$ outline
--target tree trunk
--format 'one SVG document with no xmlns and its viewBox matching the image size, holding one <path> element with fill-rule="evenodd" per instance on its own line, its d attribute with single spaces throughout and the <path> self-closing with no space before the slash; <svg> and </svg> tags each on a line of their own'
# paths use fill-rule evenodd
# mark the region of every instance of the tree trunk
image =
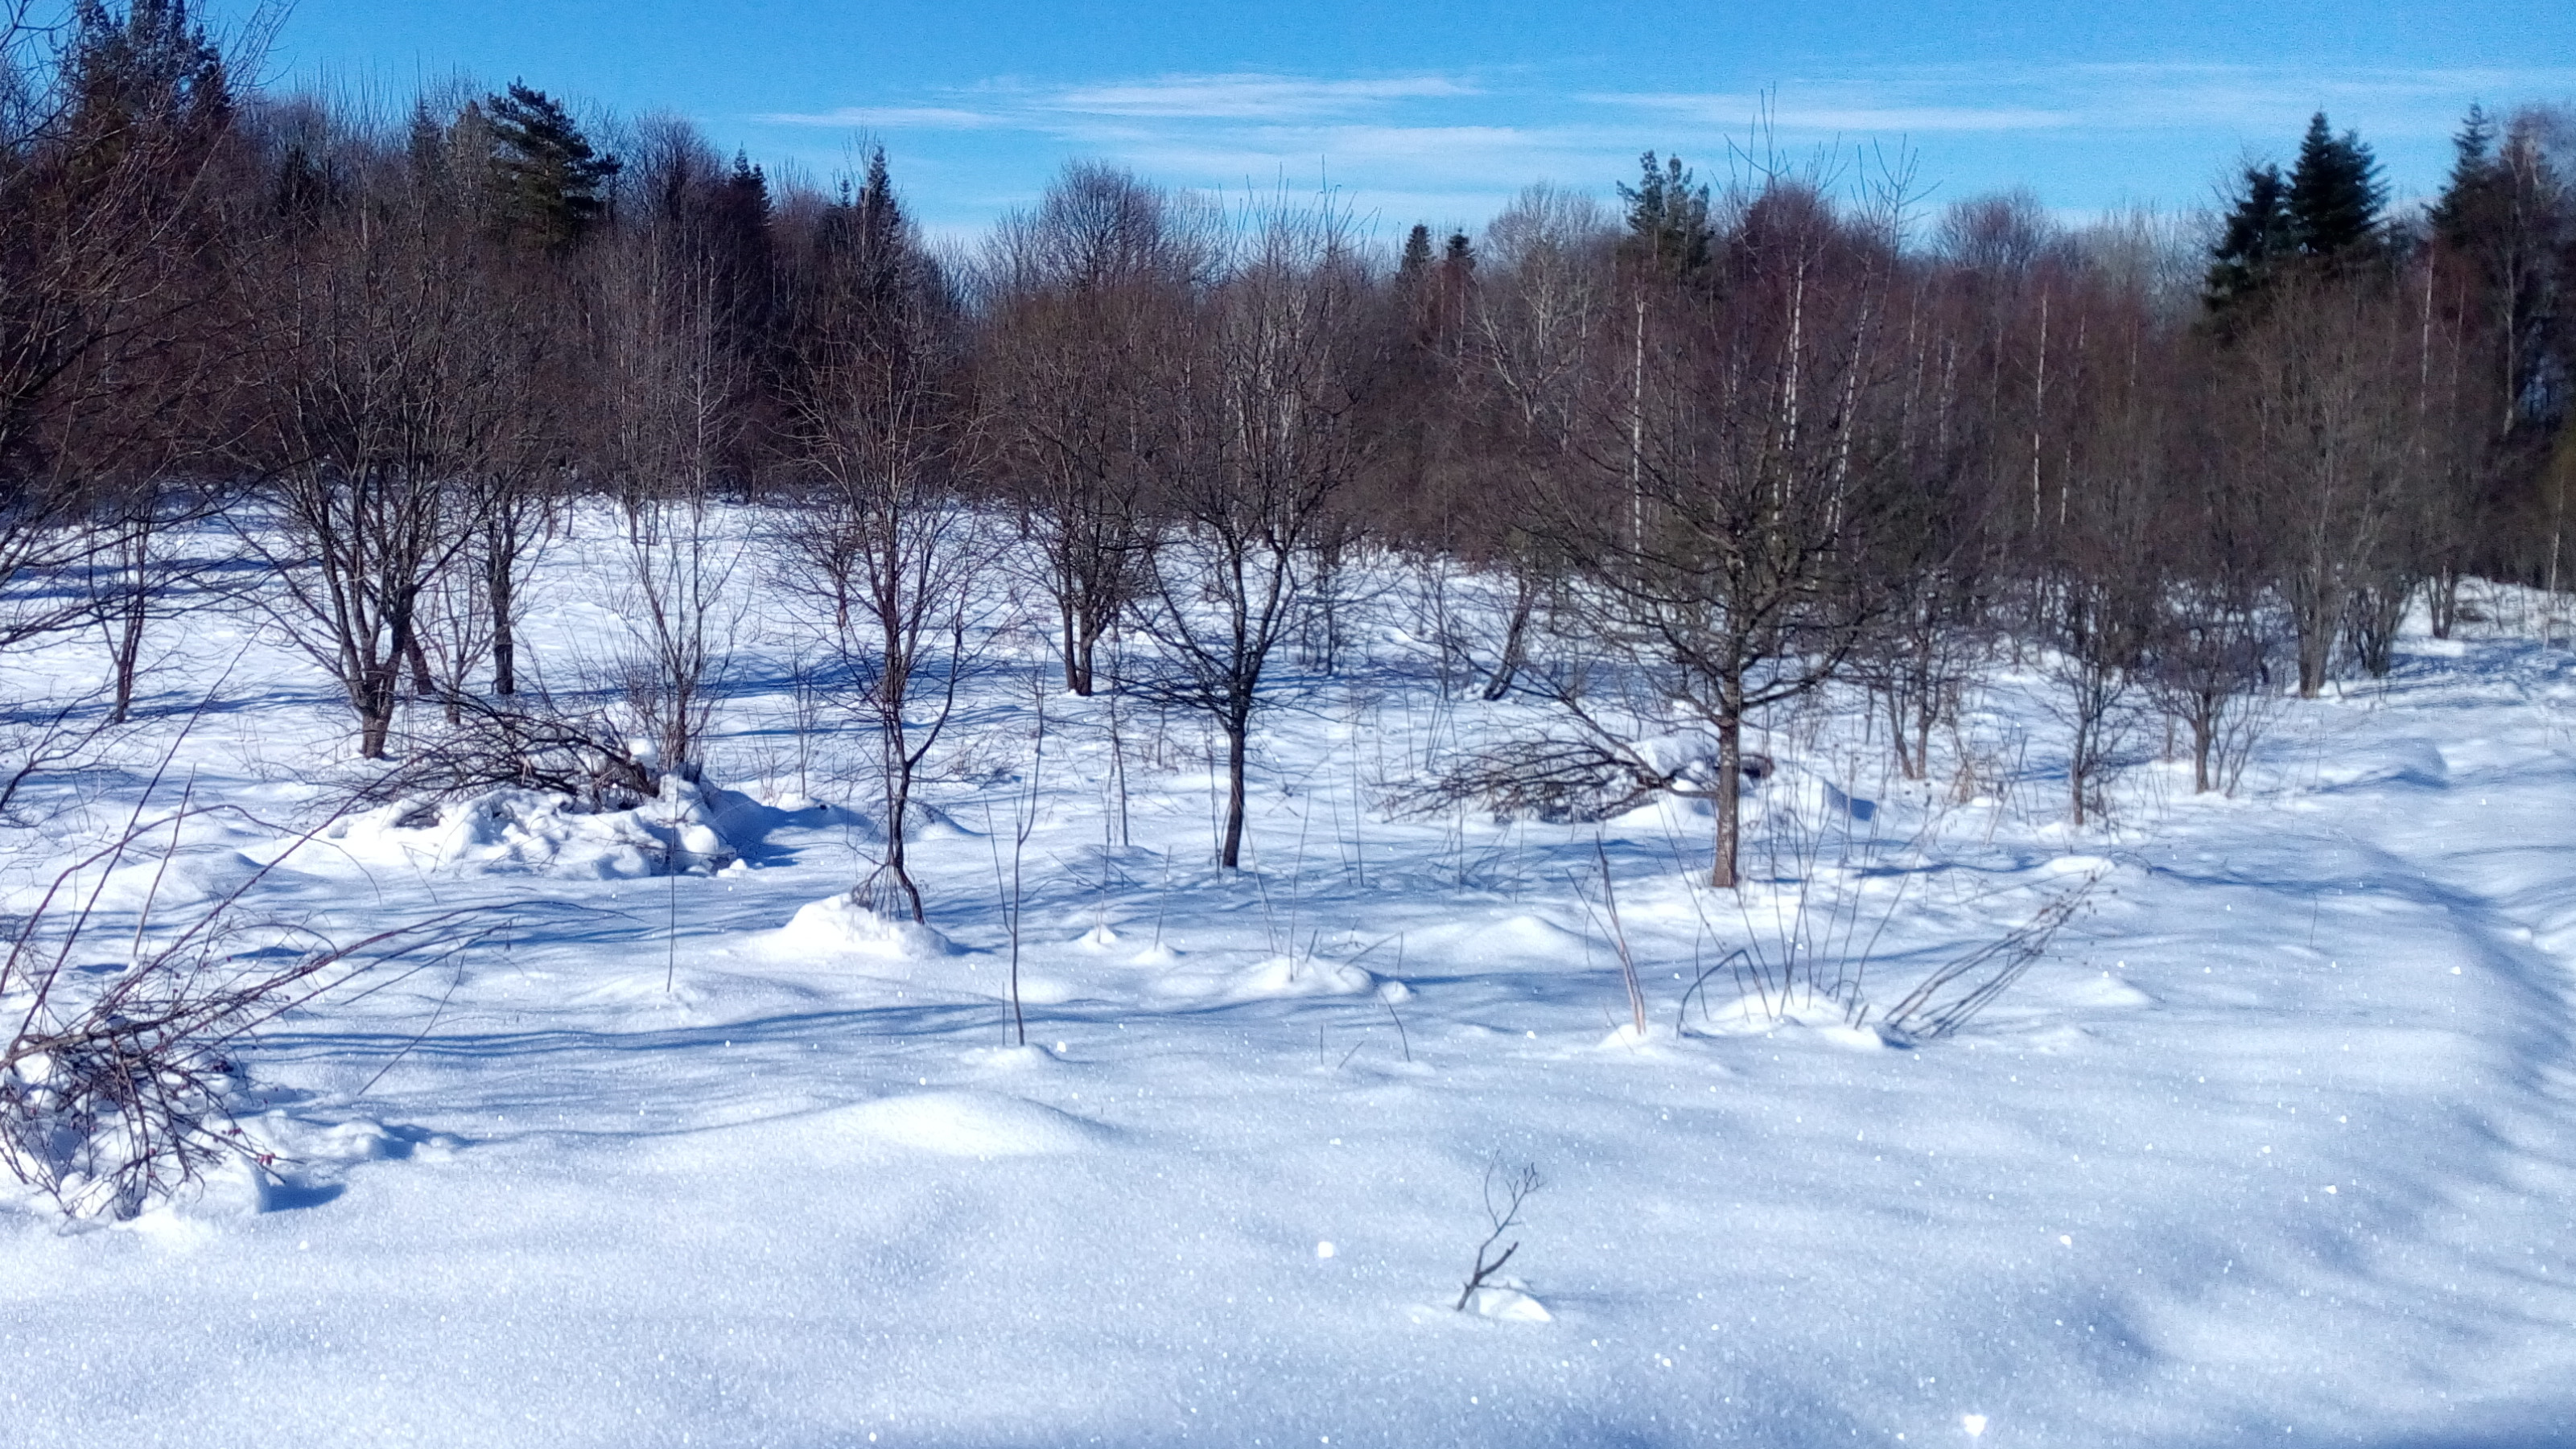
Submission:
<svg viewBox="0 0 2576 1449">
<path fill-rule="evenodd" d="M 1715 848 L 1710 883 L 1716 889 L 1735 889 L 1739 882 L 1739 795 L 1742 769 L 1740 717 L 1731 715 L 1718 721 L 1718 764 L 1715 809 Z"/>
<path fill-rule="evenodd" d="M 114 640 L 113 675 L 113 697 L 109 723 L 120 725 L 128 721 L 136 690 L 140 647 L 144 633 L 150 595 L 139 579 L 117 612 L 121 615 Z"/>
<path fill-rule="evenodd" d="M 1508 694 L 1526 658 L 1526 636 L 1534 605 L 1535 591 L 1524 585 L 1517 590 L 1513 611 L 1508 621 L 1500 657 L 1492 674 L 1482 692 L 1482 698 L 1488 702 L 1499 701 Z"/>
<path fill-rule="evenodd" d="M 487 574 L 487 592 L 492 613 L 493 682 L 496 696 L 506 698 L 516 695 L 514 618 L 515 600 L 510 567 L 503 561 L 494 565 Z"/>
<path fill-rule="evenodd" d="M 398 673 L 395 662 L 390 660 L 367 667 L 356 682 L 352 700 L 360 719 L 360 753 L 362 758 L 376 760 L 385 759 L 394 715 Z"/>
<path fill-rule="evenodd" d="M 410 635 L 402 642 L 402 655 L 411 669 L 413 691 L 416 697 L 423 699 L 434 697 L 439 691 L 423 647 L 416 635 Z"/>
<path fill-rule="evenodd" d="M 1225 720 L 1228 766 L 1228 797 L 1220 857 L 1220 867 L 1231 870 L 1240 868 L 1240 855 L 1246 820 L 1246 765 L 1248 734 L 1248 713 L 1237 711 Z"/>
<path fill-rule="evenodd" d="M 2334 637 L 2333 620 L 2329 616 L 2320 620 L 2300 619 L 2298 623 L 2296 646 L 2299 696 L 2304 699 L 2317 699 L 2325 682 Z"/>
<path fill-rule="evenodd" d="M 1095 691 L 1094 644 L 1097 632 L 1089 628 L 1072 602 L 1068 600 L 1059 605 L 1065 678 L 1068 690 L 1078 697 L 1092 697 Z"/>
<path fill-rule="evenodd" d="M 1914 757 L 1916 764 L 1915 780 L 1928 780 L 1929 760 L 1929 743 L 1939 711 L 1933 687 L 1927 683 L 1919 693 L 1915 715 L 1915 736 Z"/>
<path fill-rule="evenodd" d="M 1885 692 L 1891 736 L 1891 743 L 1901 778 L 1911 781 L 1921 778 L 1921 771 L 1909 751 L 1907 724 L 1902 692 L 1892 681 Z"/>
<path fill-rule="evenodd" d="M 2460 575 L 2456 569 L 2446 567 L 2439 572 L 2429 590 L 2428 605 L 2432 638 L 2443 640 L 2451 639 L 2458 612 Z"/>
<path fill-rule="evenodd" d="M 896 754 L 887 777 L 887 820 L 884 827 L 886 850 L 880 873 L 893 878 L 913 921 L 926 924 L 926 913 L 921 894 L 909 871 L 908 853 L 909 801 L 912 779 L 910 760 L 899 744 L 892 747 Z"/>
</svg>

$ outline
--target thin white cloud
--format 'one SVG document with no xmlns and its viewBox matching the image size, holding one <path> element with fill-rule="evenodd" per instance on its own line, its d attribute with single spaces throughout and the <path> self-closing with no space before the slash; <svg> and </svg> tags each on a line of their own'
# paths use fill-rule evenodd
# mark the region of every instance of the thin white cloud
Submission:
<svg viewBox="0 0 2576 1449">
<path fill-rule="evenodd" d="M 847 107 L 824 113 L 767 113 L 751 118 L 762 124 L 808 127 L 826 127 L 898 130 L 976 130 L 997 128 L 1010 124 L 1004 118 L 984 112 L 948 107 Z"/>
<path fill-rule="evenodd" d="M 905 132 L 922 165 L 944 160 L 988 180 L 989 195 L 951 203 L 980 212 L 1026 202 L 1062 157 L 1089 156 L 1132 167 L 1165 183 L 1221 193 L 1326 184 L 1363 214 L 1452 217 L 1488 212 L 1533 179 L 1607 189 L 1647 144 L 1726 164 L 1739 147 L 1857 145 L 1906 139 L 1926 154 L 1940 184 L 1965 190 L 2083 166 L 2098 174 L 2106 145 L 2139 157 L 2112 182 L 2083 181 L 2078 192 L 2124 197 L 2132 186 L 2169 198 L 2200 185 L 2164 159 L 2187 153 L 2217 166 L 2245 147 L 2287 150 L 2315 107 L 2423 171 L 2472 97 L 2496 106 L 2576 89 L 2576 68 L 2419 69 L 2143 63 L 2043 66 L 2018 63 L 1877 69 L 1784 79 L 1765 89 L 1566 91 L 1533 72 L 1342 77 L 1254 72 L 1158 75 L 1049 86 L 1012 77 L 827 112 L 751 118 L 777 126 Z"/>
<path fill-rule="evenodd" d="M 1645 111 L 1690 124 L 1741 130 L 1760 122 L 1793 133 L 1997 132 L 2059 129 L 2078 123 L 2079 114 L 2065 109 L 2034 106 L 1995 106 L 1912 104 L 1855 99 L 1847 103 L 1779 104 L 1776 99 L 1752 94 L 1642 93 L 1587 93 L 1576 98 L 1589 104 Z M 1817 93 L 1850 91 L 1858 88 L 1841 83 L 1817 89 Z"/>
<path fill-rule="evenodd" d="M 2339 69 L 2331 70 L 2184 64 L 2157 64 L 2074 66 L 2061 81 L 2093 92 L 2085 123 L 2104 129 L 2277 129 L 2285 119 L 2300 120 L 2310 109 L 2325 108 L 2337 126 L 2358 125 L 2367 134 L 2385 138 L 2448 135 L 2468 99 L 2484 97 L 2491 105 L 2576 88 L 2576 68 Z"/>
<path fill-rule="evenodd" d="M 2511 98 L 2564 92 L 2576 86 L 2576 68 L 2383 69 L 2142 62 L 2035 68 L 2021 65 L 1924 67 L 1792 80 L 1767 93 L 1587 93 L 1575 99 L 1594 106 L 1659 115 L 1674 121 L 1742 131 L 1761 123 L 1791 134 L 1960 134 L 2059 131 L 2271 130 L 2320 106 L 2337 121 L 2392 138 L 2447 133 L 2467 97 Z"/>
<path fill-rule="evenodd" d="M 1138 139 L 1119 152 L 1119 159 L 1153 174 L 1189 184 L 1228 189 L 1265 186 L 1283 176 L 1295 184 L 1319 181 L 1375 191 L 1388 185 L 1413 190 L 1508 192 L 1534 176 L 1558 171 L 1613 174 L 1628 156 L 1628 139 L 1588 128 L 1552 128 L 1355 125 L 1351 126 L 1247 128 L 1213 135 L 1182 133 Z"/>
<path fill-rule="evenodd" d="M 1482 94 L 1477 87 L 1450 77 L 1434 75 L 1372 79 L 1329 79 L 1257 73 L 1182 75 L 1063 89 L 1036 100 L 1040 108 L 1077 114 L 1166 119 L 1261 120 L 1344 114 L 1389 102 L 1467 97 Z"/>
</svg>

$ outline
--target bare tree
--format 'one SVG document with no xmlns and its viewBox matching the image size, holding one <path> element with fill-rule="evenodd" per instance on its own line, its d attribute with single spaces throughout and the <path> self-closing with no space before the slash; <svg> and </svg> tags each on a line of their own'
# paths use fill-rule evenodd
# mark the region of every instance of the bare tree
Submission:
<svg viewBox="0 0 2576 1449">
<path fill-rule="evenodd" d="M 2140 295 L 2104 289 L 2096 277 L 2082 273 L 2061 279 L 2059 314 L 2085 342 L 2060 360 L 2058 498 L 2033 540 L 2045 548 L 2032 602 L 2057 688 L 2050 702 L 2069 732 L 2067 776 L 2071 819 L 2080 827 L 2102 812 L 2108 778 L 2135 715 L 2135 697 L 2146 682 L 2161 600 L 2168 596 L 2167 560 L 2155 550 L 2158 501 L 2172 471 L 2171 375 L 2154 322 L 2139 309 Z"/>
<path fill-rule="evenodd" d="M 165 508 L 127 506 L 168 470 L 202 420 L 212 364 L 232 350 L 233 336 L 218 316 L 231 291 L 224 188 L 234 159 L 232 68 L 256 52 L 256 34 L 229 63 L 179 0 L 147 0 L 122 10 L 80 6 L 58 26 L 38 23 L 28 6 L 0 7 L 0 648 L 95 617 L 87 589 L 23 585 L 95 564 L 114 572 L 117 545 L 132 543 L 135 519 L 163 519 Z M 95 496 L 103 482 L 129 497 L 107 507 Z M 129 527 L 90 527 L 111 514 Z"/>
<path fill-rule="evenodd" d="M 1156 702 L 1206 715 L 1226 741 L 1227 798 L 1217 849 L 1222 868 L 1239 868 L 1245 826 L 1247 756 L 1275 651 L 1294 636 L 1316 585 L 1313 549 L 1330 523 L 1333 497 L 1358 472 L 1364 443 L 1353 421 L 1370 360 L 1359 353 L 1369 283 L 1337 214 L 1279 208 L 1257 219 L 1243 253 L 1172 344 L 1188 361 L 1171 400 L 1183 424 L 1159 500 L 1171 522 L 1148 562 L 1147 587 L 1134 615 L 1153 648 L 1153 666 L 1131 682 Z"/>
<path fill-rule="evenodd" d="M 350 138 L 336 159 L 351 174 L 346 191 L 298 216 L 272 253 L 266 285 L 278 317 L 253 457 L 274 471 L 265 511 L 241 522 L 244 543 L 275 570 L 274 615 L 341 686 L 359 719 L 361 756 L 384 756 L 406 665 L 426 676 L 418 635 L 423 595 L 471 546 L 481 501 L 470 480 L 512 452 L 527 353 L 493 287 L 487 236 L 457 192 L 475 184 L 475 141 L 422 110 L 414 116 L 408 153 L 396 154 L 364 137 Z"/>
<path fill-rule="evenodd" d="M 1856 575 L 1864 538 L 1886 501 L 1888 374 L 1881 356 L 1891 258 L 1875 240 L 1849 230 L 1820 195 L 1801 185 L 1776 181 L 1741 199 L 1714 264 L 1720 284 L 1640 282 L 1649 311 L 1625 375 L 1595 393 L 1576 448 L 1584 467 L 1547 488 L 1547 528 L 1580 573 L 1568 603 L 1589 634 L 1645 677 L 1638 687 L 1703 722 L 1716 736 L 1715 778 L 1705 786 L 1716 808 L 1713 885 L 1736 886 L 1744 722 L 1768 707 L 1812 690 L 1840 670 L 1877 606 Z M 1587 696 L 1590 676 L 1580 667 L 1557 671 L 1552 692 L 1598 746 L 1632 757 L 1641 780 L 1666 773 L 1625 744 L 1623 722 L 1602 715 Z"/>
<path fill-rule="evenodd" d="M 2281 612 L 2270 589 L 2271 562 L 2260 503 L 2235 487 L 2225 463 L 2224 408 L 2209 405 L 2204 390 L 2220 385 L 2196 349 L 2180 349 L 2172 383 L 2193 421 L 2174 419 L 2153 541 L 2168 563 L 2152 634 L 2151 686 L 2168 719 L 2181 721 L 2191 732 L 2195 793 L 2233 793 L 2256 741 L 2277 707 Z"/>
<path fill-rule="evenodd" d="M 897 901 L 914 920 L 924 919 L 922 895 L 910 867 L 908 845 L 920 772 L 951 721 L 972 656 L 967 643 L 983 555 L 972 518 L 951 485 L 977 443 L 965 397 L 960 397 L 961 365 L 946 284 L 896 204 L 880 153 L 863 187 L 821 217 L 796 285 L 790 414 L 794 454 L 804 481 L 786 541 L 788 561 L 808 594 L 823 602 L 849 672 L 856 713 L 876 730 L 884 856 L 852 896 L 877 909 Z"/>
<path fill-rule="evenodd" d="M 2403 404 L 2414 368 L 2403 321 L 2376 277 L 2305 276 L 2286 281 L 2231 351 L 2230 471 L 2265 510 L 2263 528 L 2275 542 L 2276 578 L 2294 630 L 2298 690 L 2302 698 L 2317 696 L 2328 677 L 2354 601 L 2398 518 L 2406 422 L 2413 410 Z M 2396 591 L 2393 581 L 2376 585 L 2384 594 Z"/>
<path fill-rule="evenodd" d="M 1182 333 L 1216 255 L 1204 213 L 1121 172 L 1095 163 L 1075 163 L 1052 186 L 1035 212 L 1005 219 L 985 260 L 988 323 L 980 395 L 997 451 L 996 464 L 1038 560 L 1038 579 L 1055 606 L 1065 686 L 1079 696 L 1094 693 L 1100 640 L 1136 596 L 1153 533 L 1146 508 L 1154 480 L 1168 469 L 1181 437 L 1170 394 L 1179 362 L 1169 341 Z"/>
<path fill-rule="evenodd" d="M 1605 380 L 1602 341 L 1613 307 L 1612 247 L 1616 236 L 1599 205 L 1588 197 L 1542 185 L 1527 188 L 1496 217 L 1486 233 L 1486 279 L 1476 288 L 1464 346 L 1461 405 L 1473 411 L 1491 464 L 1484 477 L 1489 518 L 1479 553 L 1507 574 L 1511 590 L 1481 695 L 1495 701 L 1509 693 L 1528 664 L 1540 609 L 1562 569 L 1562 558 L 1545 543 L 1540 502 L 1549 485 L 1564 487 L 1585 471 L 1578 440 Z"/>
<path fill-rule="evenodd" d="M 738 232 L 748 222 L 721 205 L 728 182 L 714 152 L 685 124 L 665 119 L 646 123 L 628 176 L 631 209 L 618 232 L 596 254 L 607 305 L 600 354 L 604 434 L 598 444 L 614 475 L 624 524 L 626 613 L 636 646 L 616 665 L 617 683 L 639 725 L 655 742 L 658 767 L 693 779 L 703 764 L 704 736 L 731 660 L 734 628 L 744 610 L 733 589 L 738 546 L 720 535 L 718 505 L 723 489 L 745 482 L 759 385 L 757 312 L 767 299 Z"/>
</svg>

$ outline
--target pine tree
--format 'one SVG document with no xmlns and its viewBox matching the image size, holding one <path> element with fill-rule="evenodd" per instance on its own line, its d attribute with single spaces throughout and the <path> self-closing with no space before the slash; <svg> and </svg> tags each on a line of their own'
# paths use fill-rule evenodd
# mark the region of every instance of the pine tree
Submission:
<svg viewBox="0 0 2576 1449">
<path fill-rule="evenodd" d="M 1624 248 L 1649 276 L 1685 279 L 1705 267 L 1712 257 L 1713 234 L 1710 222 L 1710 190 L 1698 182 L 1677 155 L 1661 163 L 1655 151 L 1643 153 L 1639 185 L 1619 187 L 1629 231 Z"/>
<path fill-rule="evenodd" d="M 505 93 L 485 97 L 478 114 L 493 140 L 492 176 L 504 229 L 551 251 L 576 245 L 603 216 L 608 202 L 604 189 L 623 168 L 617 157 L 598 153 L 561 105 L 546 94 L 514 80 Z"/>
<path fill-rule="evenodd" d="M 2322 260 L 2345 260 L 2380 250 L 2382 243 L 2380 210 L 2388 194 L 2371 151 L 2351 129 L 2336 137 L 2321 110 L 2313 115 L 2289 179 L 2286 203 L 2301 255 Z"/>
</svg>

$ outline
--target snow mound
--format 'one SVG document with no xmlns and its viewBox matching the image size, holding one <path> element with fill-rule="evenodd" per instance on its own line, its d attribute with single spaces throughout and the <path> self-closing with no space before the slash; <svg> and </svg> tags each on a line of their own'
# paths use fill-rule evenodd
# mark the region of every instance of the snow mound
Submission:
<svg viewBox="0 0 2576 1449">
<path fill-rule="evenodd" d="M 1323 996 L 1363 995 L 1375 991 L 1378 980 L 1363 967 L 1302 956 L 1275 956 L 1233 973 L 1209 971 L 1167 977 L 1157 987 L 1166 996 L 1213 1002 L 1238 1002 Z"/>
<path fill-rule="evenodd" d="M 636 878 L 672 872 L 715 872 L 733 864 L 746 846 L 756 843 L 781 813 L 739 794 L 672 776 L 665 776 L 660 797 L 629 811 L 590 811 L 564 794 L 502 787 L 452 801 L 400 800 L 336 822 L 319 836 L 361 865 L 389 864 L 466 874 L 536 874 L 584 879 Z"/>
<path fill-rule="evenodd" d="M 2379 742 L 2375 747 L 2354 750 L 2335 762 L 2320 764 L 2316 778 L 2321 787 L 2341 788 L 2367 784 L 2397 784 L 2437 790 L 2449 784 L 2450 770 L 2442 751 L 2432 743 L 2418 738 Z"/>
<path fill-rule="evenodd" d="M 2157 999 L 2127 982 L 2105 973 L 2098 978 L 2077 982 L 2064 991 L 2063 996 L 2071 1004 L 2100 1008 L 2133 1009 L 2158 1005 Z"/>
<path fill-rule="evenodd" d="M 1849 1051 L 1872 1052 L 1882 1050 L 1891 1045 L 1890 1038 L 1875 1027 L 1853 1026 L 1838 1020 L 1796 1023 L 1809 1038 L 1825 1045 Z"/>
<path fill-rule="evenodd" d="M 1079 1151 L 1109 1139 L 1110 1130 L 1097 1123 L 1026 1099 L 995 1092 L 974 1090 L 943 1090 L 885 1097 L 834 1113 L 830 1121 L 834 1131 L 865 1142 L 946 1156 L 980 1158 L 1055 1155 Z"/>
<path fill-rule="evenodd" d="M 1486 1287 L 1473 1290 L 1467 1306 L 1468 1310 L 1484 1318 L 1509 1322 L 1551 1322 L 1554 1317 L 1540 1301 L 1518 1288 L 1506 1287 Z"/>
<path fill-rule="evenodd" d="M 774 943 L 799 954 L 853 955 L 902 960 L 932 959 L 950 954 L 954 946 L 942 933 L 920 923 L 888 918 L 842 894 L 805 904 L 775 936 Z"/>
<path fill-rule="evenodd" d="M 1458 955 L 1480 963 L 1501 960 L 1530 960 L 1550 962 L 1581 958 L 1586 942 L 1581 934 L 1532 914 L 1517 914 L 1462 935 L 1455 944 Z"/>
<path fill-rule="evenodd" d="M 1376 989 L 1376 979 L 1366 969 L 1345 963 L 1281 956 L 1261 962 L 1235 979 L 1232 994 L 1242 998 L 1257 998 L 1368 994 Z"/>
<path fill-rule="evenodd" d="M 146 847 L 136 849 L 128 858 L 134 862 L 110 870 L 102 883 L 94 869 L 74 876 L 62 891 L 54 892 L 50 909 L 67 914 L 82 909 L 122 911 L 166 910 L 198 906 L 232 897 L 263 869 L 260 863 L 238 850 L 225 847 L 186 847 L 163 860 Z M 11 910 L 30 910 L 49 892 L 51 881 L 10 893 L 6 899 Z"/>
<path fill-rule="evenodd" d="M 1716 1036 L 1772 1036 L 1782 1040 L 1804 1040 L 1849 1051 L 1874 1052 L 1903 1043 L 1901 1038 L 1893 1039 L 1877 1025 L 1855 1025 L 1848 1020 L 1842 1008 L 1825 1000 L 1785 1005 L 1749 993 L 1703 1014 L 1695 1012 L 1687 1023 L 1692 1034 Z M 1616 1037 L 1604 1041 L 1604 1046 L 1615 1044 Z"/>
<path fill-rule="evenodd" d="M 336 1199 L 347 1187 L 347 1170 L 357 1165 L 400 1160 L 448 1161 L 467 1143 L 454 1135 L 360 1117 L 335 1121 L 312 1120 L 274 1109 L 240 1119 L 234 1145 L 206 1166 L 198 1180 L 134 1220 L 134 1228 L 177 1244 L 194 1245 L 208 1240 L 199 1229 L 211 1222 L 318 1206 Z"/>
</svg>

